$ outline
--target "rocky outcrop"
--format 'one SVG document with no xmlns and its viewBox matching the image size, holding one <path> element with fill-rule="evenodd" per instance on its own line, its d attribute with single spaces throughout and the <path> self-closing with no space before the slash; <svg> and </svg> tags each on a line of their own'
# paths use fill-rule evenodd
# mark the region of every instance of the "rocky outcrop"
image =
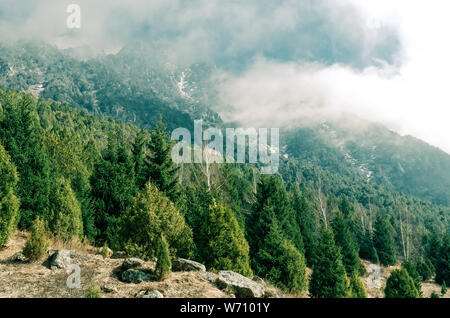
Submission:
<svg viewBox="0 0 450 318">
<path fill-rule="evenodd" d="M 143 266 L 145 262 L 142 260 L 138 258 L 128 258 L 126 259 L 125 259 L 122 265 L 122 268 L 125 270 L 134 268 L 138 267 Z"/>
<path fill-rule="evenodd" d="M 259 298 L 264 296 L 265 292 L 264 286 L 240 274 L 236 273 L 232 271 L 220 271 L 217 278 L 216 283 L 219 288 L 224 289 L 228 288 L 233 290 L 236 297 L 239 298 Z"/>
<path fill-rule="evenodd" d="M 133 283 L 137 284 L 138 283 L 145 282 L 153 280 L 155 276 L 149 273 L 139 270 L 131 269 L 125 270 L 127 271 L 122 272 L 121 277 L 122 281 L 128 283 Z"/>
<path fill-rule="evenodd" d="M 172 262 L 172 271 L 195 271 L 206 272 L 206 267 L 202 264 L 194 261 L 181 258 L 178 258 Z"/>
</svg>

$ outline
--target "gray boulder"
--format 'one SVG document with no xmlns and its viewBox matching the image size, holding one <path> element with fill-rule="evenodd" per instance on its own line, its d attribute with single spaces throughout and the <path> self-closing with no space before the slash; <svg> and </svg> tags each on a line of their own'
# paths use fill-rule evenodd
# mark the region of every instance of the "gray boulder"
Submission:
<svg viewBox="0 0 450 318">
<path fill-rule="evenodd" d="M 145 262 L 142 260 L 138 258 L 129 258 L 125 259 L 122 265 L 122 268 L 126 270 L 127 269 L 135 268 L 138 267 L 143 266 Z"/>
<path fill-rule="evenodd" d="M 155 278 L 155 276 L 153 275 L 140 270 L 130 269 L 128 269 L 121 274 L 122 281 L 126 282 L 127 283 L 139 283 L 149 281 Z"/>
<path fill-rule="evenodd" d="M 196 271 L 205 272 L 206 270 L 205 266 L 202 264 L 194 261 L 181 258 L 178 258 L 172 262 L 172 271 Z"/>
<path fill-rule="evenodd" d="M 51 269 L 64 269 L 69 265 L 71 264 L 72 260 L 72 251 L 68 250 L 56 250 L 52 256 L 51 256 L 49 261 L 49 265 Z"/>
<path fill-rule="evenodd" d="M 232 271 L 220 271 L 216 280 L 216 284 L 219 288 L 224 289 L 229 288 L 233 290 L 236 297 L 239 298 L 257 298 L 264 297 L 265 293 L 265 288 L 260 284 L 244 276 L 239 274 Z"/>
</svg>

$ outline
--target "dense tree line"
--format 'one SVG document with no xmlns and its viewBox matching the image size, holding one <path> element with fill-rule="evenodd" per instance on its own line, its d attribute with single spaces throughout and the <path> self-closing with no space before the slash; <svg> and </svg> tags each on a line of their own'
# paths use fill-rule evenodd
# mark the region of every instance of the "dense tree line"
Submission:
<svg viewBox="0 0 450 318">
<path fill-rule="evenodd" d="M 397 209 L 396 205 L 385 205 L 389 198 L 381 202 L 373 188 L 367 190 L 366 201 L 344 192 L 334 191 L 331 178 L 322 171 L 296 168 L 287 173 L 288 162 L 279 175 L 261 175 L 249 165 L 211 165 L 210 181 L 207 185 L 202 165 L 186 164 L 182 167 L 175 165 L 170 159 L 171 140 L 161 119 L 151 131 L 116 121 L 98 119 L 50 100 L 36 100 L 28 95 L 0 90 L 0 244 L 5 245 L 16 228 L 31 229 L 33 233 L 26 248 L 30 259 L 36 259 L 33 246 L 45 245 L 44 232 L 67 242 L 86 240 L 98 246 L 109 246 L 146 259 L 159 258 L 158 275 L 162 278 L 166 277 L 172 257 L 191 258 L 202 262 L 211 270 L 232 270 L 250 277 L 257 275 L 292 293 L 308 293 L 313 297 L 366 297 L 359 277 L 364 272 L 361 259 L 366 259 L 386 266 L 396 264 L 402 257 L 398 243 L 401 220 L 389 211 Z M 423 248 L 407 255 L 401 271 L 394 273 L 386 290 L 386 296 L 420 296 L 420 282 L 435 276 L 437 282 L 449 284 L 449 237 L 432 233 L 414 219 L 414 209 L 410 209 L 412 233 L 408 232 L 410 240 L 421 238 Z M 318 175 L 324 184 L 313 184 L 308 181 Z M 311 278 L 306 278 L 307 266 L 312 269 Z M 438 228 L 447 221 L 436 221 Z M 427 226 L 434 227 L 432 218 Z M 336 178 L 333 183 L 345 182 Z M 380 189 L 380 196 L 387 194 Z"/>
</svg>

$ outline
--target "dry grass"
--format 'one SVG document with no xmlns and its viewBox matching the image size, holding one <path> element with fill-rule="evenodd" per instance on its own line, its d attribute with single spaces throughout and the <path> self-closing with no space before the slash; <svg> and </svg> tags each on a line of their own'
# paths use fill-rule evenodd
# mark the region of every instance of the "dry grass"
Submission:
<svg viewBox="0 0 450 318">
<path fill-rule="evenodd" d="M 22 250 L 28 236 L 27 232 L 17 232 L 12 238 L 8 246 L 0 251 L 0 298 L 38 298 L 85 297 L 88 287 L 92 284 L 117 290 L 111 293 L 102 292 L 102 297 L 115 298 L 122 298 L 135 297 L 142 290 L 158 290 L 167 298 L 179 297 L 188 298 L 194 297 L 199 298 L 224 298 L 233 297 L 233 295 L 219 289 L 213 285 L 198 272 L 175 272 L 163 281 L 145 282 L 138 284 L 128 284 L 122 282 L 116 277 L 123 260 L 117 259 L 103 258 L 99 253 L 99 249 L 80 242 L 65 242 L 58 240 L 52 240 L 50 249 L 70 249 L 80 254 L 73 261 L 81 268 L 81 289 L 69 290 L 66 286 L 66 282 L 69 275 L 65 270 L 61 269 L 52 270 L 45 266 L 45 259 L 32 263 L 18 263 L 11 261 L 12 257 Z M 154 268 L 155 263 L 147 261 L 143 268 L 150 270 Z M 271 289 L 274 295 L 280 295 L 279 289 L 268 285 L 267 288 Z"/>
</svg>

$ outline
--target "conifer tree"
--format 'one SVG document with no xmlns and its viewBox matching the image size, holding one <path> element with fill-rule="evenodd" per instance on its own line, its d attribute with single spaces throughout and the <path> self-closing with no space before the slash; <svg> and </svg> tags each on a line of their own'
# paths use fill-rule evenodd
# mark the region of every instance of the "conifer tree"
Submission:
<svg viewBox="0 0 450 318">
<path fill-rule="evenodd" d="M 159 239 L 157 252 L 156 254 L 157 260 L 155 268 L 155 273 L 156 277 L 160 280 L 163 280 L 169 276 L 171 272 L 171 266 L 172 266 L 170 257 L 169 246 L 166 239 L 165 239 L 164 235 L 161 235 L 160 239 Z"/>
<path fill-rule="evenodd" d="M 359 272 L 361 271 L 362 267 L 358 254 L 358 247 L 344 219 L 342 212 L 338 211 L 338 212 L 333 220 L 332 225 L 336 244 L 340 247 L 343 258 L 342 260 L 348 276 L 350 277 L 352 273 L 356 271 Z"/>
<path fill-rule="evenodd" d="M 19 226 L 26 229 L 30 227 L 36 215 L 45 215 L 48 211 L 48 203 L 50 187 L 50 169 L 48 159 L 42 149 L 42 145 L 40 135 L 42 131 L 37 121 L 36 106 L 36 102 L 30 95 L 23 95 L 7 94 L 3 106 L 3 112 L 0 122 L 0 138 L 6 151 L 8 152 L 17 168 L 18 173 L 20 177 L 17 190 L 17 194 L 20 199 L 20 221 Z"/>
<path fill-rule="evenodd" d="M 416 266 L 417 271 L 420 276 L 422 281 L 426 281 L 430 279 L 433 275 L 433 270 L 430 268 L 428 263 L 422 258 L 417 261 Z"/>
<path fill-rule="evenodd" d="M 288 290 L 292 292 L 298 292 L 306 289 L 306 263 L 303 254 L 295 247 L 291 241 L 283 237 L 273 213 L 268 213 L 268 216 L 273 215 L 268 227 L 269 231 L 267 235 L 263 240 L 259 250 L 252 261 L 253 267 L 257 275 L 270 281 L 274 284 L 280 287 Z"/>
<path fill-rule="evenodd" d="M 374 243 L 380 263 L 384 266 L 388 266 L 396 264 L 394 243 L 391 231 L 386 218 L 379 214 L 378 213 L 374 226 Z"/>
<path fill-rule="evenodd" d="M 349 296 L 352 298 L 367 298 L 367 294 L 366 293 L 363 285 L 359 277 L 359 272 L 355 271 L 350 275 L 350 291 Z"/>
<path fill-rule="evenodd" d="M 152 184 L 148 183 L 136 196 L 133 201 L 122 216 L 118 233 L 113 239 L 112 246 L 117 249 L 124 249 L 128 254 L 140 257 L 144 259 L 150 259 L 156 256 L 159 237 L 164 234 L 170 248 L 170 255 L 189 258 L 193 250 L 192 231 L 185 223 L 184 218 L 171 201 Z"/>
<path fill-rule="evenodd" d="M 392 271 L 386 282 L 385 293 L 385 298 L 419 298 L 420 295 L 415 285 L 413 280 L 410 276 L 405 268 L 395 269 L 397 270 Z"/>
<path fill-rule="evenodd" d="M 435 267 L 436 275 L 435 279 L 438 284 L 443 284 L 444 281 L 446 284 L 450 284 L 450 236 L 444 235 L 442 242 L 439 247 L 436 259 L 436 265 Z"/>
<path fill-rule="evenodd" d="M 47 251 L 49 243 L 47 233 L 46 233 L 44 221 L 37 217 L 32 224 L 31 230 L 31 234 L 26 243 L 24 247 L 23 252 L 24 256 L 29 260 L 33 262 L 39 260 Z"/>
<path fill-rule="evenodd" d="M 152 132 L 150 134 L 150 141 L 146 144 L 150 154 L 146 157 L 144 176 L 146 182 L 150 180 L 154 184 L 168 197 L 175 202 L 179 191 L 177 173 L 178 169 L 171 158 L 172 143 L 161 118 Z"/>
<path fill-rule="evenodd" d="M 116 135 L 110 135 L 107 147 L 102 156 L 95 165 L 93 173 L 90 179 L 92 189 L 91 191 L 94 202 L 95 216 L 95 227 L 99 230 L 96 239 L 96 243 L 100 245 L 106 241 L 111 242 L 116 234 L 119 225 L 119 221 L 126 208 L 130 206 L 136 193 L 136 189 L 133 162 L 123 142 Z"/>
<path fill-rule="evenodd" d="M 296 215 L 296 219 L 300 229 L 304 245 L 305 256 L 308 266 L 312 266 L 312 265 L 316 243 L 318 228 L 317 216 L 312 206 L 307 202 L 307 197 L 311 203 L 315 200 L 311 198 L 312 194 L 311 191 L 307 189 L 302 194 L 299 188 L 298 183 L 295 183 L 292 195 L 292 206 L 294 211 Z"/>
<path fill-rule="evenodd" d="M 16 228 L 19 208 L 20 204 L 19 200 L 16 196 L 15 193 L 18 180 L 17 170 L 13 163 L 11 162 L 10 157 L 1 144 L 0 145 L 0 247 L 1 247 L 7 244 L 10 238 Z"/>
<path fill-rule="evenodd" d="M 314 262 L 312 275 L 311 276 L 309 290 L 311 297 L 318 298 L 343 298 L 347 297 L 349 291 L 348 280 L 346 274 L 345 268 L 342 262 L 342 257 L 339 249 L 335 244 L 333 231 L 331 227 L 323 228 L 317 249 L 317 254 Z"/>
<path fill-rule="evenodd" d="M 198 247 L 202 259 L 207 267 L 213 268 L 217 270 L 232 270 L 246 276 L 251 277 L 253 274 L 249 264 L 249 247 L 244 235 L 244 231 L 239 225 L 232 210 L 222 204 L 217 204 L 214 200 L 204 221 L 201 231 L 204 239 Z"/>
<path fill-rule="evenodd" d="M 261 226 L 261 216 L 262 212 L 266 207 L 272 210 L 279 226 L 281 231 L 286 235 L 286 238 L 290 239 L 297 249 L 303 253 L 304 249 L 303 241 L 300 229 L 296 219 L 296 216 L 283 183 L 281 179 L 272 175 L 263 175 L 258 185 L 257 194 L 257 199 L 252 212 L 249 218 L 247 227 L 249 230 L 249 243 L 252 248 L 260 243 L 267 231 L 262 231 L 258 228 Z M 256 253 L 257 249 L 253 251 Z"/>
<path fill-rule="evenodd" d="M 446 283 L 444 280 L 441 287 L 441 295 L 442 295 L 444 296 L 447 292 L 447 288 Z"/>
<path fill-rule="evenodd" d="M 409 261 L 406 261 L 402 264 L 402 268 L 406 269 L 411 278 L 412 278 L 416 288 L 419 294 L 422 295 L 421 288 L 421 279 L 419 274 L 414 264 Z"/>
<path fill-rule="evenodd" d="M 83 225 L 80 205 L 68 181 L 63 178 L 59 178 L 52 187 L 52 195 L 50 198 L 49 210 L 50 214 L 47 219 L 49 228 L 53 234 L 65 241 L 70 241 L 77 238 L 80 239 L 83 237 Z"/>
</svg>

